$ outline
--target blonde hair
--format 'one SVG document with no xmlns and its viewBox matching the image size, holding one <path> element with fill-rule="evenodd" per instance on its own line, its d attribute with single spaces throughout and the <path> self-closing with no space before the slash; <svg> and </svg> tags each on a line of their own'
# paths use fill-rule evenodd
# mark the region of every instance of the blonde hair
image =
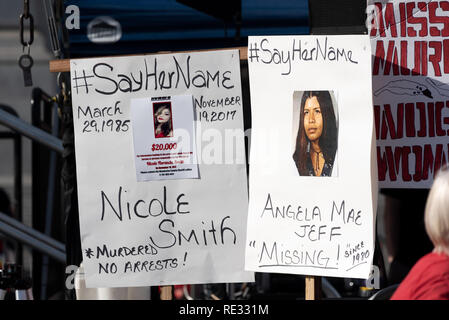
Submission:
<svg viewBox="0 0 449 320">
<path fill-rule="evenodd" d="M 434 252 L 449 254 L 449 166 L 445 166 L 440 169 L 435 178 L 427 199 L 425 210 L 425 216 L 424 218 L 426 231 L 435 247 Z"/>
</svg>

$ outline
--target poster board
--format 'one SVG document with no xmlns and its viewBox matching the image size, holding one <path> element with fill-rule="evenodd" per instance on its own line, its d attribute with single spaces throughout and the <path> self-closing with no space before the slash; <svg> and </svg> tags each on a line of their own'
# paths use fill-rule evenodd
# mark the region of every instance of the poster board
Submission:
<svg viewBox="0 0 449 320">
<path fill-rule="evenodd" d="M 74 59 L 70 61 L 81 238 L 86 287 L 116 287 L 254 281 L 254 273 L 244 271 L 244 248 L 247 208 L 247 184 L 243 127 L 242 99 L 238 50 L 106 58 Z M 144 134 L 134 128 L 131 115 L 132 101 L 146 99 L 151 109 L 151 98 L 177 97 L 191 96 L 193 104 L 183 103 L 184 108 L 195 108 L 193 113 L 198 177 L 138 181 L 135 159 L 136 155 L 133 136 Z M 182 142 L 173 129 L 173 137 L 165 138 L 164 146 Z M 153 118 L 148 117 L 148 126 L 153 128 Z M 144 139 L 150 148 L 153 144 Z"/>
<path fill-rule="evenodd" d="M 194 116 L 193 97 L 189 95 L 176 95 L 171 96 L 131 99 L 130 104 L 133 132 L 134 154 L 137 180 L 142 181 L 185 179 L 199 179 L 196 141 L 194 131 Z"/>
<path fill-rule="evenodd" d="M 430 188 L 437 170 L 449 160 L 449 146 L 448 142 L 449 126 L 449 1 L 382 1 L 368 0 L 368 25 L 371 38 L 373 75 L 373 92 L 377 147 L 377 159 L 379 170 L 379 185 L 383 188 Z"/>
<path fill-rule="evenodd" d="M 374 225 L 377 200 L 377 171 L 374 150 L 374 134 L 371 89 L 371 65 L 369 36 L 364 35 L 345 36 L 303 36 L 249 37 L 248 57 L 252 113 L 249 189 L 250 193 L 245 268 L 253 271 L 287 273 L 321 276 L 368 278 L 374 251 Z M 312 149 L 317 141 L 321 141 L 323 155 L 317 156 L 317 166 L 310 162 Z"/>
</svg>

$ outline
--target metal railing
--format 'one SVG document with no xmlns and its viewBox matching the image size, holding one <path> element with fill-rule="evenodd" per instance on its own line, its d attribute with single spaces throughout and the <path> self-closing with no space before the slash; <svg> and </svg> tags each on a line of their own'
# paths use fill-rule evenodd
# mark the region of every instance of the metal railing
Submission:
<svg viewBox="0 0 449 320">
<path fill-rule="evenodd" d="M 20 119 L 14 109 L 7 106 L 0 105 L 0 124 L 12 130 L 9 132 L 0 132 L 0 138 L 13 138 L 15 142 L 15 157 L 14 161 L 15 165 L 15 179 L 14 183 L 15 197 L 15 215 L 17 219 L 10 217 L 3 213 L 0 213 L 0 232 L 9 237 L 13 238 L 20 244 L 17 252 L 16 250 L 17 260 L 20 265 L 22 258 L 21 249 L 21 245 L 24 244 L 38 251 L 42 254 L 43 264 L 41 272 L 41 296 L 46 297 L 47 284 L 48 280 L 48 273 L 49 257 L 64 264 L 66 263 L 66 253 L 65 244 L 56 240 L 51 237 L 51 222 L 53 217 L 54 207 L 52 200 L 55 194 L 56 189 L 55 182 L 58 178 L 56 168 L 57 157 L 61 156 L 64 150 L 62 140 L 58 138 L 59 125 L 58 108 L 55 101 L 51 101 L 47 104 L 51 106 L 50 111 L 53 116 L 54 121 L 54 125 L 51 126 L 52 134 L 50 134 L 36 125 L 32 125 Z M 48 148 L 50 158 L 47 164 L 48 174 L 45 208 L 45 221 L 43 229 L 44 233 L 38 231 L 21 223 L 22 219 L 22 176 L 21 139 L 22 135 L 28 138 L 35 144 Z M 39 111 L 34 100 L 53 99 L 38 88 L 34 88 L 33 93 L 32 108 Z M 40 165 L 39 172 L 43 169 Z M 49 108 L 45 107 L 45 112 Z"/>
<path fill-rule="evenodd" d="M 22 177 L 22 138 L 20 134 L 16 132 L 10 131 L 2 131 L 0 134 L 0 139 L 12 139 L 13 143 L 14 177 L 14 197 L 13 201 L 14 205 L 14 215 L 17 220 L 22 221 L 23 203 L 22 186 L 23 188 Z M 18 116 L 17 112 L 12 108 L 6 105 L 0 105 L 0 110 L 4 111 L 12 115 Z M 17 254 L 16 259 L 17 263 L 22 264 L 22 246 L 19 244 L 16 249 L 17 249 Z"/>
<path fill-rule="evenodd" d="M 27 226 L 13 218 L 1 212 L 0 213 L 0 232 L 47 255 L 63 263 L 66 261 L 65 245 L 62 243 L 32 228 Z"/>
<path fill-rule="evenodd" d="M 42 144 L 55 151 L 62 154 L 63 150 L 62 140 L 42 130 L 31 125 L 19 118 L 1 109 L 0 110 L 0 124 L 5 126 L 22 135 Z"/>
</svg>

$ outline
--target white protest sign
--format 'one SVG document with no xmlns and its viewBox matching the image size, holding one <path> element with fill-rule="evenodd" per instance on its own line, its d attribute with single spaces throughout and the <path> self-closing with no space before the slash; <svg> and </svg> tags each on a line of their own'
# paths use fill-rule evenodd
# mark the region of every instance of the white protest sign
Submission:
<svg viewBox="0 0 449 320">
<path fill-rule="evenodd" d="M 448 142 L 449 126 L 449 1 L 420 1 L 408 0 L 382 1 L 368 0 L 368 26 L 371 38 L 373 75 L 373 92 L 377 146 L 377 158 L 379 174 L 379 186 L 385 188 L 430 188 L 434 176 L 440 167 L 449 161 L 449 146 Z"/>
<path fill-rule="evenodd" d="M 71 77 L 80 222 L 84 268 L 87 287 L 112 287 L 254 281 L 254 273 L 244 271 L 244 247 L 247 212 L 247 193 L 239 55 L 237 49 L 224 51 L 71 60 Z M 193 141 L 187 146 L 194 147 L 198 164 L 198 177 L 178 176 L 174 180 L 138 181 L 135 157 L 142 152 L 140 143 L 152 147 L 143 135 L 152 135 L 149 139 L 159 139 L 164 149 L 170 138 L 177 138 L 176 129 L 183 128 L 188 132 L 194 131 Z M 161 138 L 155 138 L 154 126 L 148 118 L 150 131 L 142 130 L 138 119 L 131 117 L 131 102 L 141 100 L 171 102 L 173 115 L 173 133 L 165 132 Z M 193 99 L 195 124 L 192 121 L 191 104 Z M 160 128 L 156 135 L 166 129 Z"/>
<path fill-rule="evenodd" d="M 373 120 L 371 90 L 370 37 L 361 35 L 345 36 L 299 36 L 249 37 L 248 53 L 252 114 L 252 131 L 250 151 L 250 194 L 245 269 L 255 271 L 303 274 L 308 275 L 365 278 L 369 276 L 374 250 L 374 225 L 377 188 L 373 133 Z"/>
</svg>

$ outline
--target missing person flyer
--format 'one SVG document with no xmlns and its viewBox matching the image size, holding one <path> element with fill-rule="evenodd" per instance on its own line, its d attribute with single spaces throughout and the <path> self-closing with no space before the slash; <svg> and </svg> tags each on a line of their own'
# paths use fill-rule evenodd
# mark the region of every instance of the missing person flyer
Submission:
<svg viewBox="0 0 449 320">
<path fill-rule="evenodd" d="M 194 114 L 193 99 L 191 95 L 177 95 L 177 96 L 140 98 L 131 100 L 131 118 L 133 131 L 134 153 L 137 181 L 167 180 L 180 179 L 195 179 L 199 177 L 196 149 L 194 125 Z"/>
</svg>

